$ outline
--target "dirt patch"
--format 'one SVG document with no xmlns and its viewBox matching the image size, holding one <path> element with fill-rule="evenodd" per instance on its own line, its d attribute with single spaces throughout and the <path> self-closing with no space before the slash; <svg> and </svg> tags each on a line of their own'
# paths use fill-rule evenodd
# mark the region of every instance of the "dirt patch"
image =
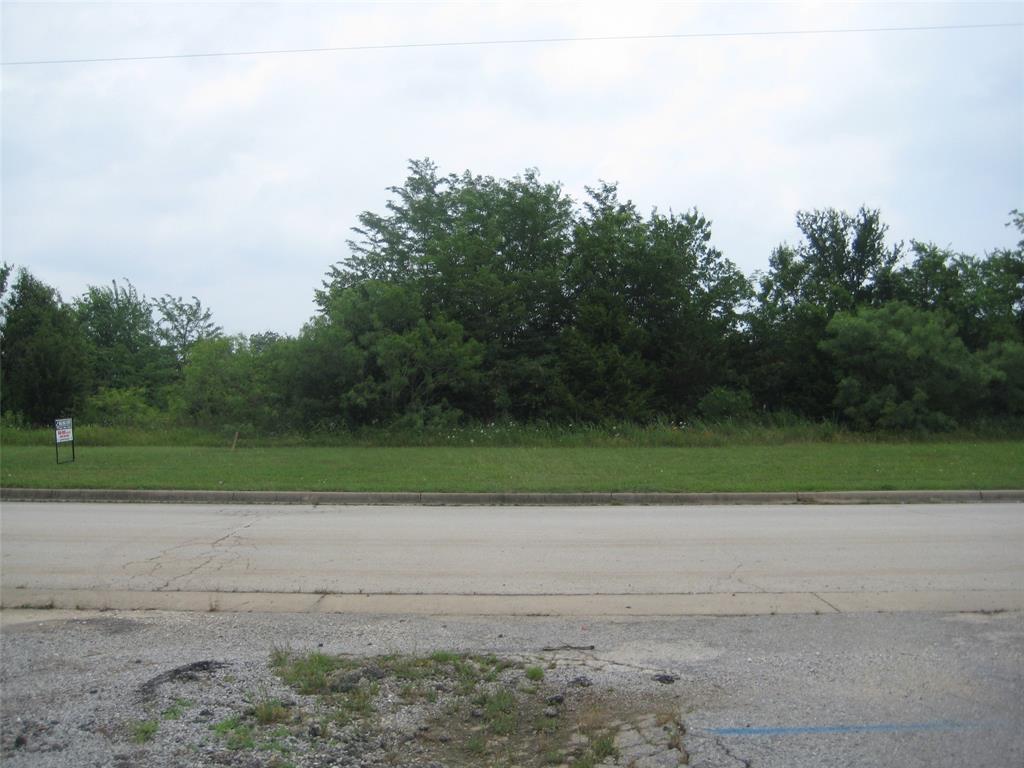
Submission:
<svg viewBox="0 0 1024 768">
<path fill-rule="evenodd" d="M 119 635 L 140 631 L 144 625 L 140 622 L 135 620 L 116 617 L 104 618 L 81 619 L 74 622 L 77 626 L 96 630 L 101 633 L 108 636 Z"/>
<path fill-rule="evenodd" d="M 234 663 L 203 659 L 171 668 L 147 679 L 104 716 L 90 717 L 76 727 L 106 749 L 109 759 L 97 763 L 121 768 L 187 766 L 249 768 L 394 768 L 512 768 L 570 767 L 673 768 L 687 763 L 682 722 L 684 683 L 657 678 L 658 671 L 599 661 L 590 654 L 567 648 L 526 657 L 440 652 L 424 656 L 394 654 L 373 656 L 337 655 L 275 650 L 269 660 Z M 45 755 L 63 754 L 69 745 L 66 724 L 16 718 L 0 740 L 0 756 L 28 766 Z M 91 701 L 103 695 L 98 686 L 83 692 Z"/>
<path fill-rule="evenodd" d="M 216 670 L 223 668 L 227 665 L 223 662 L 208 660 L 203 660 L 177 667 L 156 676 L 147 681 L 139 687 L 138 693 L 141 698 L 148 699 L 153 698 L 160 686 L 169 683 L 192 682 L 199 680 L 202 675 L 207 677 Z"/>
<path fill-rule="evenodd" d="M 502 766 L 532 767 L 565 765 L 586 768 L 596 765 L 669 768 L 687 763 L 676 698 L 651 692 L 642 703 L 607 686 L 596 686 L 577 668 L 552 661 L 516 659 L 440 652 L 424 657 L 392 655 L 366 659 L 276 651 L 270 663 L 276 674 L 297 693 L 310 697 L 304 707 L 280 708 L 275 732 L 280 739 L 304 735 L 329 742 L 358 742 L 376 744 L 385 765 Z M 259 714 L 255 709 L 232 725 L 235 732 L 248 727 L 254 735 Z"/>
</svg>

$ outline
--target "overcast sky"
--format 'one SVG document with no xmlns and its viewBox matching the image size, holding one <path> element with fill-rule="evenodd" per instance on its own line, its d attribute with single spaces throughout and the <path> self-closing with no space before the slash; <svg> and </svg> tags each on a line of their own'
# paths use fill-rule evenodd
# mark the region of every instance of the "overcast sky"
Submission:
<svg viewBox="0 0 1024 768">
<path fill-rule="evenodd" d="M 775 245 L 797 241 L 796 210 L 879 208 L 894 240 L 922 239 L 977 255 L 1015 243 L 1018 235 L 1004 226 L 1011 208 L 1024 208 L 1024 27 L 1011 28 L 492 45 L 2 67 L 2 260 L 28 268 L 71 300 L 89 286 L 127 277 L 145 295 L 197 295 L 229 333 L 271 330 L 294 335 L 314 312 L 312 296 L 331 264 L 347 257 L 346 240 L 361 210 L 382 211 L 391 185 L 403 183 L 409 158 L 431 157 L 444 173 L 465 171 L 507 178 L 533 166 L 578 200 L 598 180 L 612 181 L 644 211 L 697 208 L 713 222 L 713 242 L 747 274 L 765 268 Z M 770 31 L 1023 22 L 1024 4 L 609 4 L 3 3 L 3 61 L 146 56 L 230 51 L 562 37 Z"/>
</svg>

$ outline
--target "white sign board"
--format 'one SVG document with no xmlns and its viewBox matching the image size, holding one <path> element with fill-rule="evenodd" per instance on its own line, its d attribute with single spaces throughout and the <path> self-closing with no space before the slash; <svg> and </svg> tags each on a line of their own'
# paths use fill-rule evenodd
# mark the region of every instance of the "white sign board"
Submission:
<svg viewBox="0 0 1024 768">
<path fill-rule="evenodd" d="M 55 440 L 58 444 L 74 441 L 73 434 L 73 426 L 72 419 L 59 419 L 55 421 Z"/>
</svg>

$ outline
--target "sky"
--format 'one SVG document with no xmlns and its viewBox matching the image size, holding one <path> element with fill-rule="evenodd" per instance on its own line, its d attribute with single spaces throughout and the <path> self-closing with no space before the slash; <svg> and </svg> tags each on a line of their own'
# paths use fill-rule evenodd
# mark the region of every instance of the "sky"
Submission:
<svg viewBox="0 0 1024 768">
<path fill-rule="evenodd" d="M 1024 23 L 1024 3 L 791 4 L 615 3 L 2 3 L 2 61 L 7 62 L 405 44 L 713 33 L 707 37 L 473 45 L 57 64 L 5 64 L 2 68 L 2 260 L 31 271 L 70 301 L 91 286 L 126 280 L 147 296 L 197 296 L 227 333 L 297 333 L 316 311 L 312 296 L 332 264 L 344 260 L 360 212 L 383 212 L 391 187 L 404 182 L 409 160 L 430 157 L 442 171 L 510 178 L 531 167 L 581 202 L 587 187 L 609 180 L 644 212 L 697 209 L 712 221 L 713 243 L 748 275 L 765 268 L 775 246 L 799 242 L 795 212 L 832 207 L 854 212 L 862 205 L 880 210 L 892 242 L 922 240 L 979 256 L 1020 239 L 1007 225 L 1010 209 L 1024 209 L 1024 27 L 720 37 L 722 33 Z"/>
</svg>

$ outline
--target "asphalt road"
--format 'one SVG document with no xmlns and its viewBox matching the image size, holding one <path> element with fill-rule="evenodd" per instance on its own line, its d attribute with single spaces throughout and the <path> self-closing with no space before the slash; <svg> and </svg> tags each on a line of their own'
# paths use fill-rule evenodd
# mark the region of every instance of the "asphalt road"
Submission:
<svg viewBox="0 0 1024 768">
<path fill-rule="evenodd" d="M 1021 610 L 1024 606 L 1024 504 L 676 507 L 340 507 L 31 503 L 4 503 L 1 519 L 3 607 L 50 604 L 60 607 L 170 608 L 395 613 L 641 615 L 938 610 Z"/>
</svg>

